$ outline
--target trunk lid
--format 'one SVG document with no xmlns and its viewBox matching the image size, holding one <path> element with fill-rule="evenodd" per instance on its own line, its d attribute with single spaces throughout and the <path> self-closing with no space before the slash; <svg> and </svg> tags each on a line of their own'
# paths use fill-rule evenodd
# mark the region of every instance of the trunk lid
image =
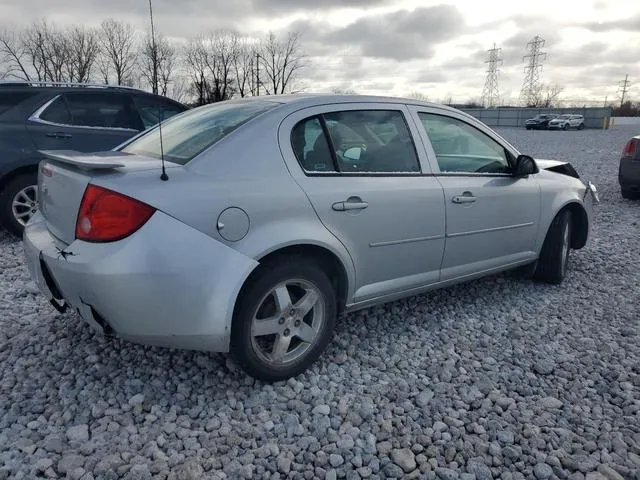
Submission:
<svg viewBox="0 0 640 480">
<path fill-rule="evenodd" d="M 40 211 L 45 219 L 48 227 L 52 234 L 64 242 L 69 244 L 75 240 L 75 228 L 78 213 L 86 187 L 94 178 L 112 175 L 125 175 L 156 168 L 160 176 L 161 160 L 113 151 L 87 154 L 73 151 L 40 151 L 45 158 L 40 163 L 38 177 L 38 194 Z M 179 166 L 167 162 L 166 169 Z"/>
</svg>

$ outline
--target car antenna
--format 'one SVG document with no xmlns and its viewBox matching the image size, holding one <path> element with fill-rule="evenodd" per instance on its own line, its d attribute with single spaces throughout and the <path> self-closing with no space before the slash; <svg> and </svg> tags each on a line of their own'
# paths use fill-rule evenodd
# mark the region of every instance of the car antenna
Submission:
<svg viewBox="0 0 640 480">
<path fill-rule="evenodd" d="M 159 128 L 160 145 L 161 155 L 161 164 L 162 172 L 160 178 L 163 181 L 167 181 L 169 178 L 166 172 L 165 165 L 163 145 L 162 128 L 163 112 L 161 107 L 159 111 L 160 113 L 160 122 L 158 126 Z"/>
<path fill-rule="evenodd" d="M 157 53 L 155 35 L 151 0 L 149 0 L 150 19 L 151 27 L 152 52 L 153 74 L 153 85 L 157 91 L 158 80 L 157 75 Z M 162 129 L 163 113 L 162 106 L 160 106 L 158 110 L 159 125 L 158 123 L 160 141 L 161 159 L 161 164 L 162 172 L 160 178 L 163 181 L 167 181 L 169 178 L 166 172 L 163 145 Z"/>
</svg>

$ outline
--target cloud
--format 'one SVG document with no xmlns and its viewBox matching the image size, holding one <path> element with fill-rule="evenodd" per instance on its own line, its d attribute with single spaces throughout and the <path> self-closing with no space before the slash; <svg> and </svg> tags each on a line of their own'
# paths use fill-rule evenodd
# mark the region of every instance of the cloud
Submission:
<svg viewBox="0 0 640 480">
<path fill-rule="evenodd" d="M 391 3 L 391 0 L 324 0 L 321 2 L 314 0 L 254 0 L 251 2 L 255 13 L 261 14 L 265 13 L 274 14 L 279 14 L 296 12 L 301 11 L 310 12 L 323 10 L 324 11 L 334 8 L 370 8 L 386 4 Z"/>
<path fill-rule="evenodd" d="M 616 30 L 635 32 L 640 32 L 640 13 L 632 15 L 627 18 L 608 21 L 603 21 L 579 23 L 573 24 L 576 25 L 594 32 L 606 32 Z"/>
</svg>

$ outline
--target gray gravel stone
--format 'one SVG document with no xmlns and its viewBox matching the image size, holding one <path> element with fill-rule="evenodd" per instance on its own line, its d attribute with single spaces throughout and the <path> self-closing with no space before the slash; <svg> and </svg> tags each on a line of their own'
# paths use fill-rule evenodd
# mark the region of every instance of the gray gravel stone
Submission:
<svg viewBox="0 0 640 480">
<path fill-rule="evenodd" d="M 549 358 L 544 358 L 546 359 L 541 359 L 535 362 L 533 369 L 537 374 L 544 375 L 548 375 L 554 372 L 555 366 L 555 362 Z"/>
<path fill-rule="evenodd" d="M 76 425 L 71 427 L 67 429 L 66 434 L 67 439 L 71 442 L 77 442 L 75 443 L 85 442 L 89 440 L 89 432 L 88 425 L 84 424 Z"/>
<path fill-rule="evenodd" d="M 459 478 L 459 473 L 454 470 L 447 468 L 440 467 L 436 468 L 435 472 L 438 478 L 442 480 L 455 480 Z"/>
<path fill-rule="evenodd" d="M 395 449 L 390 452 L 390 456 L 393 462 L 397 465 L 402 468 L 405 473 L 408 473 L 414 470 L 417 466 L 414 453 L 408 448 L 402 449 Z"/>
<path fill-rule="evenodd" d="M 472 459 L 468 461 L 466 469 L 468 473 L 473 474 L 477 480 L 492 480 L 493 476 L 489 467 L 481 460 Z"/>
<path fill-rule="evenodd" d="M 533 471 L 535 476 L 539 480 L 546 480 L 552 477 L 553 473 L 553 468 L 545 463 L 537 463 L 534 467 Z"/>
</svg>

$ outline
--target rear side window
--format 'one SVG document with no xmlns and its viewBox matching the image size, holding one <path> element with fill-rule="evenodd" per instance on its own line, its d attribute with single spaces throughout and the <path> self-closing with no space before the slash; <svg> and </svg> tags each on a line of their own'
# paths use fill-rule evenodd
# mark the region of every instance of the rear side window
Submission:
<svg viewBox="0 0 640 480">
<path fill-rule="evenodd" d="M 34 92 L 0 92 L 0 114 L 1 114 L 20 104 L 21 103 L 34 95 Z"/>
<path fill-rule="evenodd" d="M 204 106 L 187 111 L 181 115 L 162 123 L 162 136 L 164 155 L 166 160 L 183 165 L 214 144 L 250 120 L 278 105 L 275 101 L 251 101 L 223 102 Z M 156 127 L 122 147 L 121 152 L 141 155 L 161 159 L 159 128 Z"/>
<path fill-rule="evenodd" d="M 323 131 L 321 121 L 319 117 L 314 117 L 302 121 L 297 124 L 292 131 L 292 135 L 291 139 L 294 152 L 299 162 L 306 171 L 313 172 L 335 172 L 331 151 L 326 137 Z"/>
<path fill-rule="evenodd" d="M 148 96 L 136 96 L 134 99 L 143 124 L 144 129 L 150 128 L 158 123 L 161 119 L 166 120 L 177 114 L 186 110 L 186 108 L 171 102 Z"/>
<path fill-rule="evenodd" d="M 303 120 L 296 125 L 292 132 L 292 145 L 297 158 L 304 170 L 308 172 L 335 171 L 346 173 L 406 173 L 421 172 L 415 147 L 408 127 L 401 111 L 391 110 L 358 110 L 334 112 Z M 329 138 L 324 133 L 325 128 Z"/>
<path fill-rule="evenodd" d="M 71 125 L 81 127 L 122 128 L 136 130 L 142 130 L 142 123 L 136 111 L 132 100 L 128 95 L 113 93 L 68 93 L 64 95 L 71 116 Z"/>
<path fill-rule="evenodd" d="M 59 96 L 41 113 L 39 117 L 41 120 L 57 124 L 68 125 L 71 123 L 71 119 L 67 105 L 63 97 Z"/>
</svg>

